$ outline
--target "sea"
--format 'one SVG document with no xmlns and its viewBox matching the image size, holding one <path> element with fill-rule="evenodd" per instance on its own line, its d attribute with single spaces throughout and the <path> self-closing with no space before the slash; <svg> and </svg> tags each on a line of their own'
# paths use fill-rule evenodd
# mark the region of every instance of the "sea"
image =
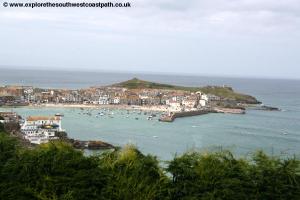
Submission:
<svg viewBox="0 0 300 200">
<path fill-rule="evenodd" d="M 53 115 L 57 113 L 64 113 L 62 124 L 71 138 L 83 140 L 101 140 L 119 146 L 130 144 L 137 146 L 143 153 L 155 155 L 159 160 L 166 161 L 185 152 L 192 151 L 210 151 L 229 150 L 238 156 L 248 157 L 257 151 L 262 150 L 272 156 L 300 156 L 300 80 L 240 78 L 204 76 L 132 73 L 68 71 L 42 70 L 26 70 L 0 69 L 0 85 L 27 85 L 44 88 L 61 88 L 70 89 L 87 88 L 91 86 L 102 86 L 127 80 L 135 77 L 141 79 L 156 82 L 188 86 L 225 85 L 231 86 L 236 91 L 254 96 L 265 105 L 277 107 L 282 111 L 247 110 L 245 115 L 225 114 L 210 114 L 176 119 L 173 123 L 164 123 L 157 120 L 147 120 L 147 115 L 138 112 L 119 110 L 110 110 L 114 115 L 97 116 L 100 110 L 95 109 L 90 111 L 92 115 L 84 115 L 80 109 L 74 108 L 31 108 L 27 107 L 13 108 L 0 108 L 0 111 L 14 111 L 18 113 L 24 118 L 31 115 Z"/>
</svg>

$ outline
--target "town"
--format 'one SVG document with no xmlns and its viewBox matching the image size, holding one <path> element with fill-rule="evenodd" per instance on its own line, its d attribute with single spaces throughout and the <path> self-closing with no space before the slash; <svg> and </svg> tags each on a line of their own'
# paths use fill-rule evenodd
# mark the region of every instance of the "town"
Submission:
<svg viewBox="0 0 300 200">
<path fill-rule="evenodd" d="M 132 79 L 132 80 L 114 85 L 108 86 L 92 87 L 84 89 L 43 89 L 30 86 L 6 86 L 0 87 L 0 106 L 6 107 L 29 106 L 45 106 L 49 105 L 56 106 L 79 106 L 82 110 L 86 107 L 107 107 L 119 109 L 140 109 L 140 113 L 145 108 L 149 111 L 160 111 L 160 115 L 159 120 L 163 122 L 173 122 L 175 118 L 205 114 L 215 112 L 241 114 L 245 114 L 245 109 L 239 106 L 241 102 L 234 99 L 209 93 L 205 93 L 200 90 L 183 88 L 173 88 L 174 86 L 143 81 L 138 79 Z M 66 131 L 62 128 L 61 121 L 63 115 L 58 113 L 54 116 L 29 116 L 24 119 L 15 112 L 0 112 L 2 122 L 7 124 L 12 123 L 19 127 L 18 136 L 26 141 L 28 141 L 32 144 L 40 144 L 67 137 Z M 102 142 L 95 142 L 72 141 L 73 145 L 79 147 L 89 147 L 93 148 L 98 146 L 103 147 L 112 147 Z M 152 120 L 155 114 L 148 116 L 147 120 Z M 224 86 L 220 89 L 232 91 Z"/>
<path fill-rule="evenodd" d="M 140 115 L 143 109 L 145 114 L 149 113 L 148 120 L 152 120 L 159 114 L 158 120 L 162 122 L 173 122 L 176 118 L 215 113 L 245 114 L 246 105 L 257 105 L 261 103 L 251 96 L 234 92 L 233 89 L 227 86 L 209 86 L 201 88 L 176 86 L 145 81 L 134 78 L 124 82 L 107 86 L 92 87 L 84 89 L 43 89 L 30 86 L 6 86 L 0 87 L 0 106 L 7 107 L 30 106 L 35 107 L 52 106 L 75 107 L 80 108 L 83 114 L 91 115 L 88 110 L 91 109 L 98 109 L 99 113 L 95 117 L 105 116 L 104 110 L 114 109 L 127 110 L 127 114 L 132 110 L 137 110 Z M 32 144 L 39 144 L 46 143 L 52 140 L 63 139 L 71 142 L 75 147 L 95 149 L 105 147 L 113 147 L 106 143 L 99 141 L 80 141 L 69 139 L 66 132 L 62 127 L 61 123 L 63 114 L 58 113 L 53 116 L 29 116 L 24 119 L 15 112 L 0 112 L 1 122 L 7 124 L 15 124 L 19 127 L 18 136 Z M 261 106 L 259 109 L 274 110 L 274 107 Z M 109 117 L 114 117 L 108 112 Z"/>
<path fill-rule="evenodd" d="M 174 112 L 187 111 L 194 111 L 198 109 L 215 107 L 232 108 L 243 108 L 240 106 L 243 101 L 237 101 L 236 99 L 225 96 L 206 93 L 200 90 L 198 91 L 192 91 L 181 89 L 172 88 L 168 89 L 163 87 L 159 88 L 144 87 L 144 88 L 127 87 L 127 85 L 122 85 L 110 86 L 92 87 L 85 89 L 78 89 L 74 90 L 70 89 L 47 89 L 35 88 L 31 86 L 8 86 L 0 87 L 0 106 L 26 106 L 30 105 L 34 106 L 50 104 L 77 105 L 116 105 L 139 106 L 143 107 L 152 106 L 152 107 L 159 106 L 164 109 L 164 111 Z M 224 86 L 218 88 L 231 91 L 229 87 Z M 133 83 L 139 83 L 139 79 L 133 79 L 129 81 L 136 81 Z M 254 103 L 257 103 L 256 98 Z"/>
</svg>

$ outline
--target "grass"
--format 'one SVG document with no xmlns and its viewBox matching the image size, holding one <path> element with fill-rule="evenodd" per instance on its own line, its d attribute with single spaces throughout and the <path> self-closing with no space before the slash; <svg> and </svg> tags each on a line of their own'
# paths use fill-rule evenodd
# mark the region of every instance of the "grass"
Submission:
<svg viewBox="0 0 300 200">
<path fill-rule="evenodd" d="M 220 97 L 225 100 L 225 99 L 230 100 L 234 100 L 241 103 L 257 104 L 260 103 L 255 97 L 248 95 L 235 92 L 231 87 L 224 86 L 216 86 L 194 87 L 189 87 L 181 86 L 166 84 L 152 82 L 138 79 L 139 78 L 133 78 L 133 79 L 112 85 L 112 86 L 117 87 L 122 87 L 130 89 L 153 89 L 174 90 L 180 90 L 184 91 L 195 92 L 200 91 L 207 94 L 212 94 Z"/>
</svg>

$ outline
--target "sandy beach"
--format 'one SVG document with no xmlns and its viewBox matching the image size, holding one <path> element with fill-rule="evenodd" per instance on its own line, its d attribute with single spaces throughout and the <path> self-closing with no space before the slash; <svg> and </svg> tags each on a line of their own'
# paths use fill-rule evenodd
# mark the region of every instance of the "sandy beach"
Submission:
<svg viewBox="0 0 300 200">
<path fill-rule="evenodd" d="M 88 104 L 50 104 L 46 103 L 48 104 L 38 104 L 40 105 L 34 104 L 30 104 L 29 107 L 40 108 L 44 107 L 61 108 L 84 108 L 82 109 L 89 108 L 99 109 L 106 108 L 112 109 L 129 110 L 136 110 L 151 111 L 155 111 L 164 112 L 168 111 L 168 107 L 164 105 L 149 106 L 145 106 L 127 105 L 102 105 L 96 104 L 98 105 Z"/>
</svg>

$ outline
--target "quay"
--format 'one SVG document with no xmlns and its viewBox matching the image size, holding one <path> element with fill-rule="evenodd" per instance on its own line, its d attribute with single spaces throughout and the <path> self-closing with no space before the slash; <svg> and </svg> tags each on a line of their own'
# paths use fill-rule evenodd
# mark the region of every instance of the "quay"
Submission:
<svg viewBox="0 0 300 200">
<path fill-rule="evenodd" d="M 204 110 L 187 111 L 175 112 L 170 112 L 170 113 L 166 115 L 162 115 L 159 120 L 159 121 L 166 122 L 173 122 L 176 118 L 192 116 L 202 115 L 215 112 L 215 111 L 210 109 L 206 109 Z"/>
<path fill-rule="evenodd" d="M 247 113 L 245 111 L 245 109 L 237 108 L 228 108 L 216 107 L 214 108 L 215 112 L 220 113 L 236 114 L 243 114 Z"/>
<path fill-rule="evenodd" d="M 202 115 L 210 113 L 220 113 L 239 114 L 245 114 L 245 110 L 244 109 L 236 108 L 228 108 L 214 107 L 216 108 L 205 109 L 190 111 L 171 112 L 166 115 L 162 115 L 159 120 L 159 121 L 166 122 L 172 122 L 177 118 L 193 116 Z"/>
</svg>

